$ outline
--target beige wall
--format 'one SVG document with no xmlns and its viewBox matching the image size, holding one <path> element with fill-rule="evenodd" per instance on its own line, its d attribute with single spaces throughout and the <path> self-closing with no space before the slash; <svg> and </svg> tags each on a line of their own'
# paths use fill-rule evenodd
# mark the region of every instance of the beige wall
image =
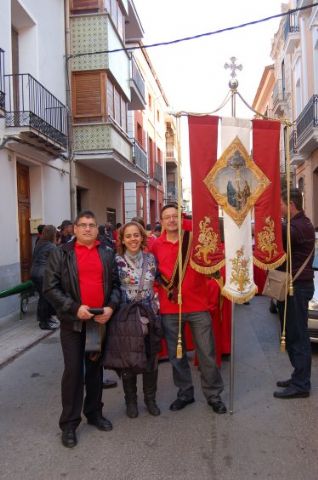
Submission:
<svg viewBox="0 0 318 480">
<path fill-rule="evenodd" d="M 98 223 L 105 223 L 106 219 L 106 212 L 107 208 L 111 208 L 116 209 L 116 222 L 123 222 L 122 213 L 122 200 L 123 196 L 122 191 L 122 183 L 116 181 L 102 174 L 83 165 L 77 163 L 76 168 L 76 185 L 86 190 L 83 195 L 82 200 L 82 208 L 91 209 L 97 216 Z"/>
</svg>

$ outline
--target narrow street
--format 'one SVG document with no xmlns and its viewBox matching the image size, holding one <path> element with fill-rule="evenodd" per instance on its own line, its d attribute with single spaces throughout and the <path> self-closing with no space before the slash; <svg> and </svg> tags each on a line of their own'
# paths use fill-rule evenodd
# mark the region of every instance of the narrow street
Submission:
<svg viewBox="0 0 318 480">
<path fill-rule="evenodd" d="M 57 332 L 45 339 L 0 370 L 1 407 L 0 448 L 1 480 L 76 479 L 140 480 L 145 479 L 167 480 L 256 479 L 316 480 L 318 476 L 317 458 L 318 440 L 318 349 L 313 345 L 313 389 L 310 399 L 280 400 L 272 398 L 276 380 L 288 378 L 290 372 L 287 354 L 279 353 L 278 318 L 268 312 L 268 298 L 256 297 L 249 305 L 236 306 L 236 353 L 234 415 L 217 415 L 207 406 L 200 390 L 197 368 L 193 368 L 196 402 L 178 413 L 169 412 L 170 402 L 175 399 L 176 392 L 172 384 L 170 365 L 166 362 L 160 363 L 158 402 L 162 410 L 161 416 L 156 418 L 149 416 L 145 409 L 140 395 L 139 404 L 140 416 L 134 420 L 126 418 L 121 385 L 115 389 L 104 391 L 104 413 L 113 421 L 114 429 L 111 433 L 100 432 L 83 422 L 78 430 L 79 445 L 71 451 L 61 445 L 58 424 L 60 409 L 60 379 L 62 371 L 62 356 Z M 224 360 L 222 369 L 225 385 L 224 400 L 229 403 L 229 360 Z"/>
</svg>

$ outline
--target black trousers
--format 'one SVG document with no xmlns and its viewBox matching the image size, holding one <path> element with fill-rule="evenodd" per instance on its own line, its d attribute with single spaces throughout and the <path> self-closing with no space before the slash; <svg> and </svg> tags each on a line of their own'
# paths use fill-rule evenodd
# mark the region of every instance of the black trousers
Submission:
<svg viewBox="0 0 318 480">
<path fill-rule="evenodd" d="M 85 340 L 86 336 L 84 323 L 82 332 L 70 331 L 61 328 L 60 335 L 61 343 L 64 359 L 64 369 L 61 386 L 62 400 L 62 413 L 59 422 L 60 430 L 72 429 L 76 429 L 81 420 L 81 416 L 82 406 L 84 415 L 89 419 L 96 418 L 102 414 L 102 393 L 103 371 L 100 360 L 94 361 L 91 360 L 89 354 L 85 352 Z M 84 383 L 85 381 L 86 394 L 83 406 L 84 390 Z"/>
<path fill-rule="evenodd" d="M 39 294 L 39 298 L 37 308 L 37 319 L 40 324 L 46 324 L 49 322 L 52 315 L 55 315 L 56 312 L 52 306 L 46 299 L 42 294 L 42 289 L 43 283 L 42 279 L 39 278 L 35 279 L 34 278 L 32 279 Z"/>
</svg>

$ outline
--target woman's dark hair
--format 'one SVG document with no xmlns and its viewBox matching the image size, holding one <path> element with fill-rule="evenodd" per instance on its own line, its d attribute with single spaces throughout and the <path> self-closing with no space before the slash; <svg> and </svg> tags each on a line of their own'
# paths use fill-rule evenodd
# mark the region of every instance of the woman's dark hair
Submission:
<svg viewBox="0 0 318 480">
<path fill-rule="evenodd" d="M 126 247 L 123 243 L 124 236 L 126 228 L 130 226 L 136 226 L 138 229 L 140 233 L 142 238 L 141 247 L 142 250 L 146 247 L 147 243 L 147 235 L 144 229 L 140 223 L 134 221 L 130 221 L 125 224 L 120 228 L 119 232 L 118 241 L 118 245 L 117 249 L 118 253 L 122 256 L 125 252 L 126 251 Z"/>
<path fill-rule="evenodd" d="M 56 239 L 56 233 L 57 231 L 55 226 L 51 225 L 46 225 L 43 230 L 41 240 L 44 241 L 49 241 L 53 243 L 55 243 Z"/>
<path fill-rule="evenodd" d="M 140 224 L 145 230 L 145 223 L 142 217 L 141 217 L 135 216 L 137 217 L 133 217 L 131 220 L 131 222 L 134 222 Z"/>
</svg>

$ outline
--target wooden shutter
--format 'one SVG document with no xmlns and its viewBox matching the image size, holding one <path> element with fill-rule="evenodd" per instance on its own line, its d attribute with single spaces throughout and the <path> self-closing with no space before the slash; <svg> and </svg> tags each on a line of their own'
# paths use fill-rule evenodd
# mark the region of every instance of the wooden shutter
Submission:
<svg viewBox="0 0 318 480">
<path fill-rule="evenodd" d="M 95 12 L 102 8 L 102 5 L 103 1 L 101 0 L 71 0 L 70 5 L 70 9 L 72 13 L 80 12 Z"/>
<path fill-rule="evenodd" d="M 99 72 L 79 72 L 73 73 L 72 89 L 73 93 L 73 113 L 74 119 L 84 121 L 94 121 L 103 120 L 105 116 L 105 73 Z"/>
</svg>

